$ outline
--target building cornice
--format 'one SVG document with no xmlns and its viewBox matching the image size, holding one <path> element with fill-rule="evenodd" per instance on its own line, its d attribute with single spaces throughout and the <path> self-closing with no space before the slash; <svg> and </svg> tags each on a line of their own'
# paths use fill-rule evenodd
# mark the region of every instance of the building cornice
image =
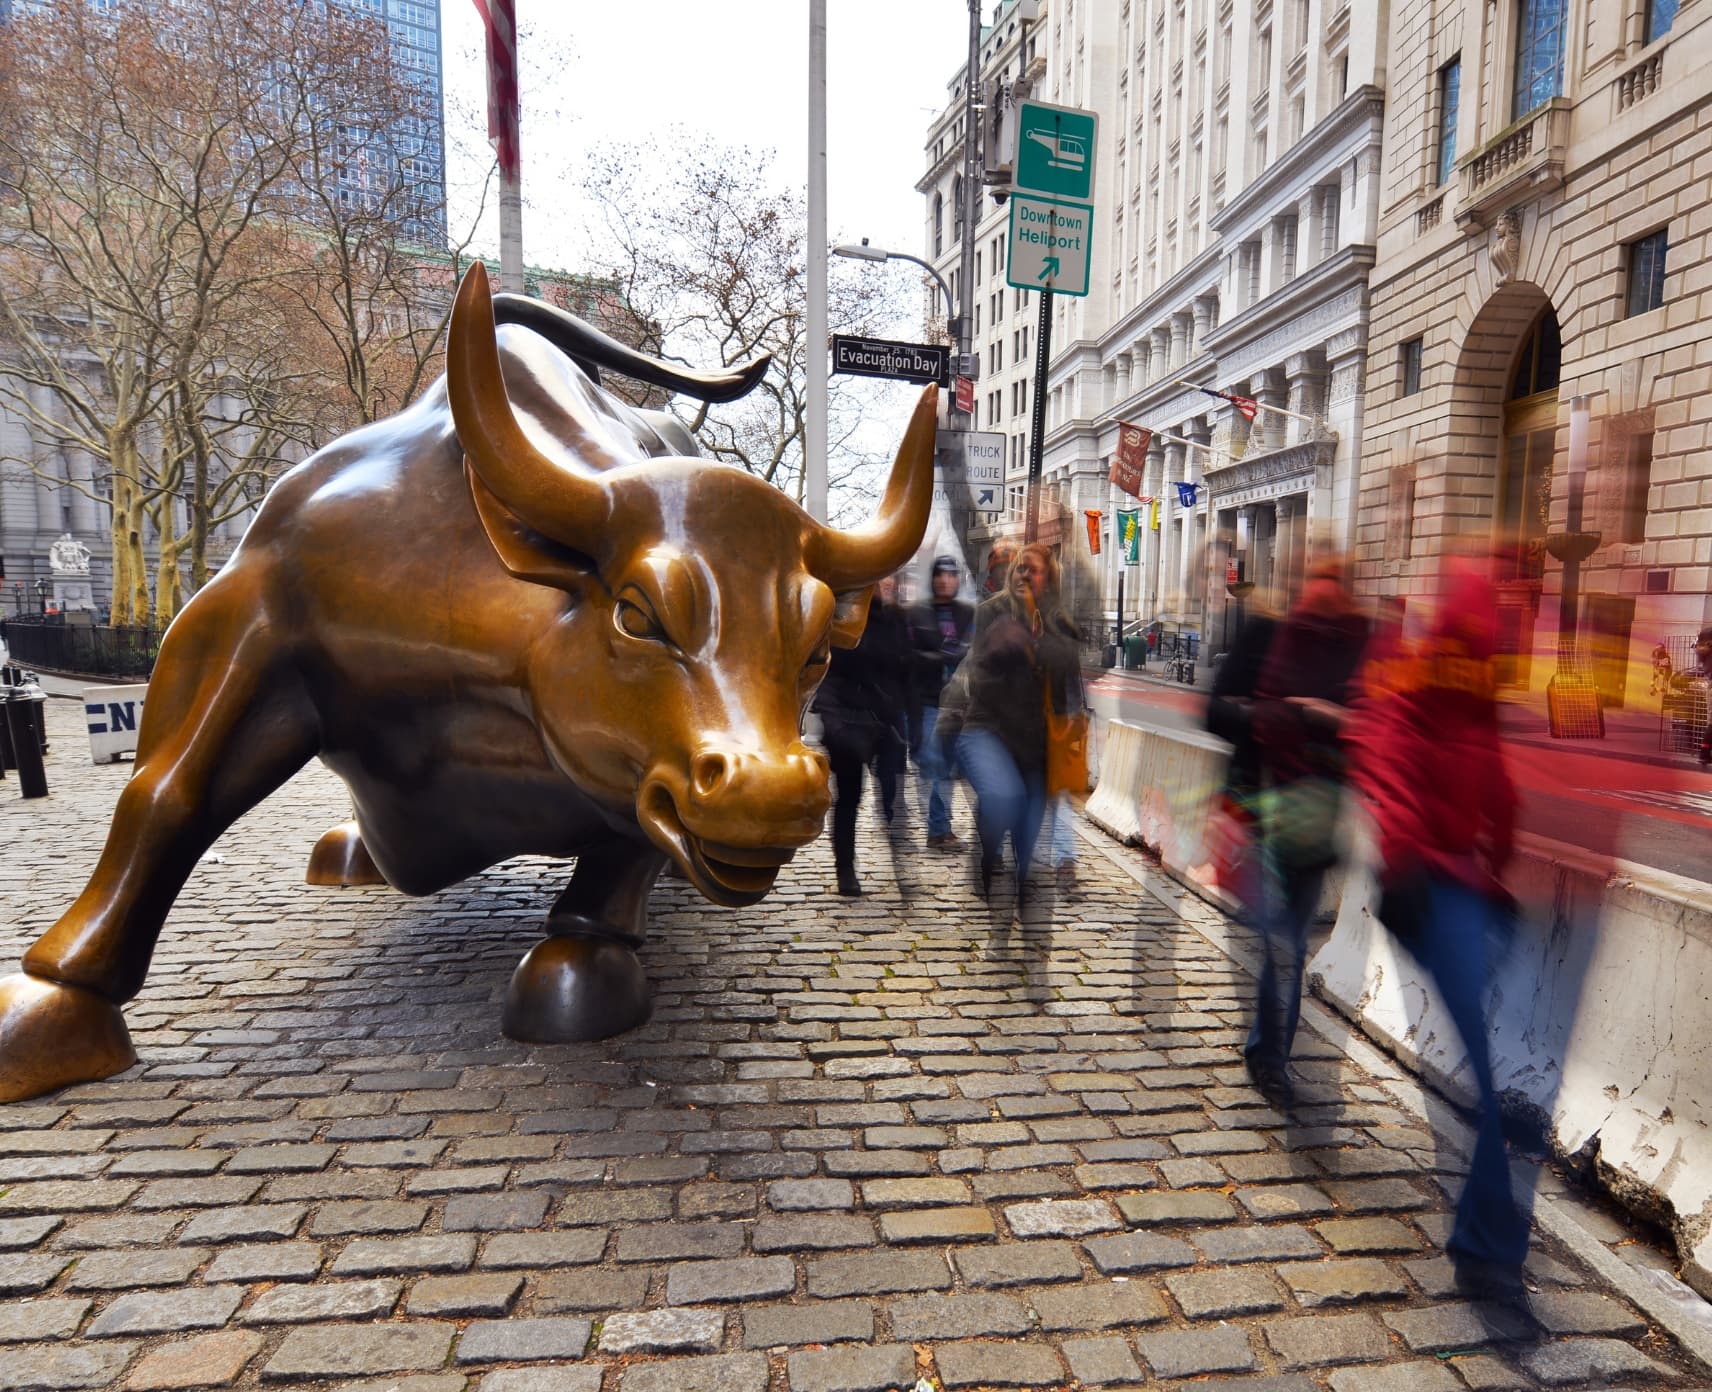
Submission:
<svg viewBox="0 0 1712 1392">
<path fill-rule="evenodd" d="M 1342 156 L 1346 143 L 1362 135 L 1366 144 L 1377 146 L 1381 138 L 1384 108 L 1384 91 L 1366 84 L 1349 94 L 1329 115 L 1248 184 L 1207 221 L 1209 230 L 1222 241 L 1254 219 L 1264 219 L 1279 204 L 1290 200 L 1311 185 L 1319 171 L 1315 168 L 1331 155 Z"/>
<path fill-rule="evenodd" d="M 1319 303 L 1328 302 L 1352 288 L 1363 288 L 1376 260 L 1376 248 L 1371 243 L 1348 246 L 1204 335 L 1203 346 L 1208 353 L 1223 358 L 1239 351 L 1262 333 L 1269 333 Z"/>
<path fill-rule="evenodd" d="M 1195 297 L 1218 290 L 1223 259 L 1227 249 L 1214 241 L 1155 291 L 1120 318 L 1102 340 L 1109 350 L 1121 351 L 1134 342 L 1141 332 L 1151 332 L 1157 320 L 1162 316 L 1191 308 Z"/>
</svg>

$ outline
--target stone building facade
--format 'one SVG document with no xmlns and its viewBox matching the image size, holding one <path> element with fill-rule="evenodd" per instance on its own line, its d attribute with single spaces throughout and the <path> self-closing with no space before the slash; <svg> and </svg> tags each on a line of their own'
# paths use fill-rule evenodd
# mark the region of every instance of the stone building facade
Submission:
<svg viewBox="0 0 1712 1392">
<path fill-rule="evenodd" d="M 1356 554 L 1361 588 L 1410 603 L 1429 594 L 1446 551 L 1496 542 L 1502 556 L 1504 677 L 1517 689 L 1540 688 L 1558 668 L 1559 633 L 1580 632 L 1575 661 L 1598 682 L 1608 707 L 1644 702 L 1652 649 L 1663 640 L 1681 654 L 1693 632 L 1712 620 L 1712 390 L 1712 183 L 1712 5 L 1705 0 L 1442 0 L 1415 8 L 1391 33 L 1377 260 L 1371 275 L 1371 322 Z M 1581 571 L 1578 612 L 1560 615 L 1568 533 L 1599 534 Z M 1581 527 L 1571 527 L 1571 492 L 1581 494 Z"/>
<path fill-rule="evenodd" d="M 1143 0 L 1110 4 L 1044 0 L 1029 36 L 1036 99 L 1092 109 L 1099 115 L 1090 295 L 1055 298 L 1045 445 L 1046 496 L 1069 518 L 1098 510 L 1105 533 L 1097 569 L 1102 617 L 1115 616 L 1121 559 L 1113 513 L 1136 502 L 1106 482 L 1121 419 L 1191 442 L 1153 441 L 1143 492 L 1159 499 L 1157 531 L 1144 507 L 1140 564 L 1123 569 L 1125 618 L 1199 635 L 1209 654 L 1228 644 L 1238 610 L 1225 585 L 1229 565 L 1264 586 L 1285 591 L 1314 538 L 1350 545 L 1360 445 L 1367 320 L 1366 278 L 1375 257 L 1387 7 L 1341 0 Z M 1295 411 L 1313 424 L 1260 413 L 1252 426 L 1234 407 L 1178 384 L 1182 378 Z M 1004 233 L 1004 210 L 995 208 L 981 224 L 982 245 Z M 1178 482 L 1197 486 L 1193 507 L 1179 503 Z M 1060 545 L 1086 556 L 1079 526 Z M 1021 306 L 1016 328 L 1032 325 L 1036 314 Z M 931 203 L 940 189 L 931 177 L 920 185 Z M 1017 364 L 1026 398 L 1029 361 Z"/>
</svg>

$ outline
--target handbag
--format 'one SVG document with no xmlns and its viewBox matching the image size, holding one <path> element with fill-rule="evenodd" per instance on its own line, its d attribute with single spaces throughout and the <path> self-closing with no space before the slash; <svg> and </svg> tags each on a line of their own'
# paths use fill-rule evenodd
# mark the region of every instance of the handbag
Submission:
<svg viewBox="0 0 1712 1392">
<path fill-rule="evenodd" d="M 1281 865 L 1296 869 L 1314 869 L 1328 867 L 1338 860 L 1336 838 L 1342 795 L 1341 785 L 1331 777 L 1309 776 L 1264 789 L 1257 797 L 1267 849 Z"/>
<path fill-rule="evenodd" d="M 1046 793 L 1049 798 L 1064 792 L 1082 796 L 1088 792 L 1088 717 L 1085 709 L 1069 715 L 1059 715 L 1053 710 L 1049 682 L 1043 681 L 1042 691 L 1045 728 L 1046 760 L 1045 779 Z"/>
</svg>

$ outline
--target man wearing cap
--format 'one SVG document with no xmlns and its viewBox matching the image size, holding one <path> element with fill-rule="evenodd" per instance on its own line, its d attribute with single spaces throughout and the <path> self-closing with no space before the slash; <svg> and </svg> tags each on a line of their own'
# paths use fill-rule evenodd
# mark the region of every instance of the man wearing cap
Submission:
<svg viewBox="0 0 1712 1392">
<path fill-rule="evenodd" d="M 935 733 L 941 694 L 966 655 L 973 624 L 973 606 L 957 597 L 960 586 L 959 564 L 952 556 L 939 556 L 931 565 L 931 602 L 914 606 L 908 613 L 914 654 L 916 697 L 920 713 L 918 729 L 912 731 L 912 749 L 923 786 L 928 846 L 938 848 L 956 843 L 950 824 L 951 769 Z"/>
</svg>

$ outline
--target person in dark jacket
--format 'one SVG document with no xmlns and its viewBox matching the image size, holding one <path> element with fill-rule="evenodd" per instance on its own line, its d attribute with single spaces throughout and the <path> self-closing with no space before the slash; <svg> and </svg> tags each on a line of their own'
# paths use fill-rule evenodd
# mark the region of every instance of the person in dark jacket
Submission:
<svg viewBox="0 0 1712 1392">
<path fill-rule="evenodd" d="M 1489 1055 L 1484 997 L 1490 979 L 1489 944 L 1511 912 L 1511 899 L 1498 878 L 1512 852 L 1517 798 L 1504 764 L 1498 727 L 1495 670 L 1497 595 L 1488 564 L 1460 557 L 1449 562 L 1431 635 L 1422 645 L 1395 644 L 1369 661 L 1348 735 L 1352 782 L 1364 796 L 1377 841 L 1381 896 L 1378 916 L 1425 968 L 1464 1041 L 1480 1097 L 1480 1119 L 1475 1149 L 1447 1247 L 1459 1287 L 1475 1297 L 1521 1299 L 1520 1269 L 1528 1248 L 1529 1213 L 1513 1194 Z"/>
<path fill-rule="evenodd" d="M 1072 710 L 1079 673 L 1074 626 L 1060 605 L 1057 561 L 1046 546 L 1024 546 L 1013 561 L 1005 591 L 984 601 L 975 612 L 975 636 L 968 659 L 939 716 L 941 741 L 954 741 L 956 759 L 975 793 L 982 891 L 987 893 L 1002 857 L 1004 840 L 1008 835 L 1016 861 L 1019 897 L 1029 871 L 1044 815 L 1046 750 L 1045 693 L 1050 691 L 1056 712 Z"/>
<path fill-rule="evenodd" d="M 935 733 L 942 694 L 965 658 L 973 630 L 974 606 L 958 598 L 960 572 L 957 560 L 949 555 L 934 560 L 930 576 L 931 600 L 907 610 L 914 660 L 913 670 L 918 720 L 912 731 L 912 750 L 921 776 L 923 808 L 929 848 L 953 845 L 956 839 L 951 830 L 951 766 Z"/>
<path fill-rule="evenodd" d="M 1324 557 L 1311 567 L 1301 596 L 1275 634 L 1261 667 L 1252 710 L 1252 726 L 1261 764 L 1261 941 L 1263 960 L 1252 1028 L 1244 1052 L 1249 1074 L 1264 1093 L 1287 1100 L 1292 1090 L 1287 1067 L 1298 1022 L 1307 929 L 1318 905 L 1325 872 L 1336 862 L 1335 838 L 1344 772 L 1341 735 L 1368 636 L 1368 624 L 1348 593 L 1341 559 Z"/>
<path fill-rule="evenodd" d="M 862 893 L 855 866 L 855 832 L 866 766 L 873 765 L 886 822 L 894 822 L 897 782 L 904 765 L 905 732 L 909 726 L 912 691 L 912 656 L 907 622 L 895 601 L 895 582 L 889 577 L 876 585 L 863 635 L 855 649 L 833 649 L 829 669 L 813 704 L 823 724 L 823 739 L 835 785 L 832 836 L 838 894 L 851 898 Z"/>
</svg>

